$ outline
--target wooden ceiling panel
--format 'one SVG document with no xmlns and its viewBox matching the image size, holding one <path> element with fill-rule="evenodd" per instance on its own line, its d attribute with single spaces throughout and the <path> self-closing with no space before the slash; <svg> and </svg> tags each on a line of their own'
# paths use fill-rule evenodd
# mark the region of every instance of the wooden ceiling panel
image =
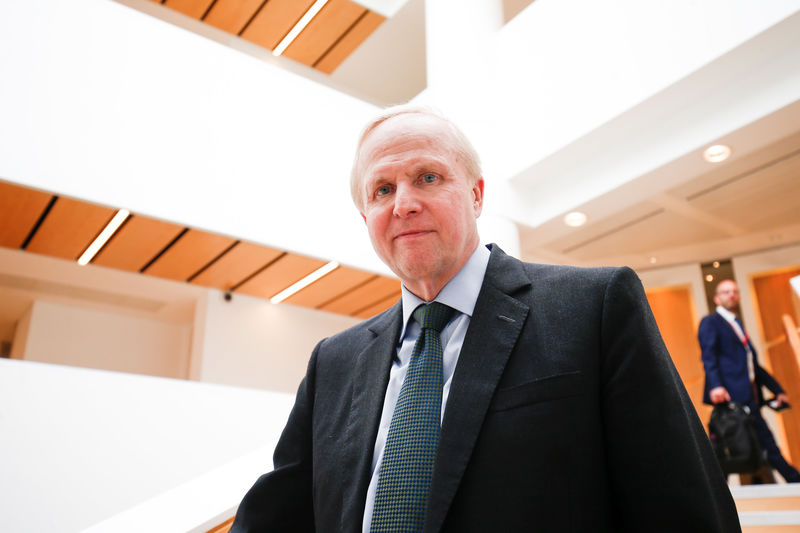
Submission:
<svg viewBox="0 0 800 533">
<path fill-rule="evenodd" d="M 286 299 L 284 302 L 296 305 L 315 308 L 335 299 L 348 291 L 374 277 L 372 273 L 341 266 L 336 269 L 314 283 Z"/>
<path fill-rule="evenodd" d="M 270 298 L 325 264 L 327 262 L 293 254 L 288 254 L 275 262 L 267 268 L 237 288 L 235 291 L 263 298 Z"/>
<path fill-rule="evenodd" d="M 214 0 L 165 0 L 164 5 L 191 17 L 199 19 L 203 16 Z"/>
<path fill-rule="evenodd" d="M 56 201 L 26 248 L 27 251 L 58 257 L 75 261 L 80 255 L 99 234 L 115 213 L 114 209 L 67 198 L 59 197 Z"/>
<path fill-rule="evenodd" d="M 245 26 L 253 17 L 265 2 L 265 0 L 217 0 L 212 7 L 204 19 L 204 22 L 235 35 L 239 34 Z"/>
<path fill-rule="evenodd" d="M 376 315 L 377 314 L 384 311 L 396 303 L 401 297 L 401 290 L 398 289 L 396 292 L 385 298 L 373 304 L 368 307 L 357 312 L 353 316 L 359 318 L 366 319 Z"/>
<path fill-rule="evenodd" d="M 185 281 L 216 258 L 234 243 L 235 239 L 198 230 L 190 229 L 145 270 L 145 273 L 159 277 L 181 281 Z"/>
<path fill-rule="evenodd" d="M 313 65 L 352 27 L 367 10 L 362 6 L 348 0 L 331 0 L 320 11 L 286 50 L 283 55 L 306 65 Z"/>
<path fill-rule="evenodd" d="M 146 274 L 179 281 L 191 280 L 196 285 L 229 290 L 264 298 L 271 297 L 324 265 L 326 261 L 288 253 L 278 249 L 244 242 L 140 215 L 129 217 L 93 260 L 93 264 L 130 272 L 143 270 Z M 28 188 L 0 182 L 0 245 L 18 248 L 27 237 L 44 211 L 50 207 L 25 250 L 75 260 L 83 252 L 113 216 L 116 210 L 68 198 L 60 198 Z M 339 267 L 284 301 L 291 304 L 359 317 L 369 317 L 391 306 L 400 296 L 400 283 L 395 279 L 348 267 Z"/>
<path fill-rule="evenodd" d="M 101 250 L 91 263 L 132 272 L 137 272 L 145 266 L 174 239 L 184 230 L 182 226 L 138 215 L 132 215 Z"/>
<path fill-rule="evenodd" d="M 273 51 L 277 45 L 313 4 L 315 0 L 269 0 L 240 35 L 245 39 Z"/>
<path fill-rule="evenodd" d="M 377 276 L 376 278 L 352 290 L 320 307 L 319 309 L 341 314 L 352 315 L 369 307 L 383 301 L 399 291 L 400 287 L 400 282 L 396 279 L 383 276 Z"/>
<path fill-rule="evenodd" d="M 194 284 L 226 290 L 230 289 L 249 276 L 280 256 L 283 252 L 279 250 L 246 242 L 239 242 L 224 255 L 207 268 L 190 282 Z"/>
<path fill-rule="evenodd" d="M 12 248 L 20 248 L 53 196 L 50 194 L 0 181 L 0 246 Z"/>
<path fill-rule="evenodd" d="M 315 68 L 325 73 L 330 74 L 378 27 L 382 24 L 385 19 L 382 15 L 369 11 L 366 11 L 349 31 L 314 64 Z"/>
</svg>

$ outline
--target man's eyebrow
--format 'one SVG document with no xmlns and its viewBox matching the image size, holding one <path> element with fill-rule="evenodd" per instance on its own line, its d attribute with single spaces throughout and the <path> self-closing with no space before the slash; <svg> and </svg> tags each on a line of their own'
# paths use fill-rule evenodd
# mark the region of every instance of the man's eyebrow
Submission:
<svg viewBox="0 0 800 533">
<path fill-rule="evenodd" d="M 442 162 L 434 158 L 427 159 L 427 158 L 415 164 L 412 168 L 412 172 L 416 174 L 426 171 L 431 170 L 440 170 L 444 166 Z"/>
</svg>

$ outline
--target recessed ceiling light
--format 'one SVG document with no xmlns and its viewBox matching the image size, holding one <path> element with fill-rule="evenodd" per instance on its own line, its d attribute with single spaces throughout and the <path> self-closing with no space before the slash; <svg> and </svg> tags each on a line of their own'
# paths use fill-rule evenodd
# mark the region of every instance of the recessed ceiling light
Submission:
<svg viewBox="0 0 800 533">
<path fill-rule="evenodd" d="M 574 211 L 567 214 L 564 218 L 564 223 L 569 226 L 574 227 L 578 227 L 583 225 L 587 220 L 587 215 L 583 213 L 578 211 Z"/>
<path fill-rule="evenodd" d="M 732 152 L 730 147 L 726 145 L 719 144 L 708 147 L 704 152 L 703 156 L 705 160 L 712 163 L 716 163 L 721 162 L 725 160 L 730 156 Z"/>
<path fill-rule="evenodd" d="M 719 268 L 720 266 L 720 262 L 718 261 L 714 261 L 712 264 L 714 268 Z"/>
<path fill-rule="evenodd" d="M 78 260 L 79 265 L 84 266 L 88 264 L 122 224 L 130 214 L 128 210 L 124 209 L 120 209 L 97 237 L 84 252 Z"/>
<path fill-rule="evenodd" d="M 657 262 L 657 258 L 654 256 L 653 256 L 649 258 L 649 260 L 651 264 L 655 264 Z"/>
<path fill-rule="evenodd" d="M 714 280 L 714 276 L 711 274 L 709 274 L 705 276 L 705 280 L 710 283 L 711 282 Z"/>
<path fill-rule="evenodd" d="M 273 55 L 280 56 L 285 50 L 296 38 L 325 5 L 329 0 L 317 0 L 306 12 L 302 17 L 276 47 L 273 51 Z"/>
<path fill-rule="evenodd" d="M 271 303 L 275 304 L 279 303 L 309 285 L 313 283 L 337 268 L 339 267 L 339 262 L 331 261 L 322 267 L 316 270 L 302 279 L 283 290 L 270 299 Z"/>
</svg>

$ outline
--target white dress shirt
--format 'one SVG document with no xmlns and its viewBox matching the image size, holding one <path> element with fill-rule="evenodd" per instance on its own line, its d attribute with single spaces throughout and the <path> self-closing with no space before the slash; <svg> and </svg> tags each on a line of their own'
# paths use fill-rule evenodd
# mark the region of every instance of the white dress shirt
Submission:
<svg viewBox="0 0 800 533">
<path fill-rule="evenodd" d="M 447 305 L 457 311 L 455 316 L 442 331 L 440 335 L 443 348 L 443 368 L 442 419 L 443 419 L 452 379 L 465 336 L 483 281 L 491 252 L 483 245 L 479 244 L 465 265 L 443 288 L 434 300 Z M 392 417 L 402 385 L 408 369 L 414 345 L 421 329 L 419 324 L 410 318 L 412 313 L 420 304 L 427 303 L 402 286 L 402 297 L 403 328 L 400 335 L 395 359 L 391 368 L 381 418 L 375 443 L 371 468 L 372 474 L 368 489 L 362 528 L 365 533 L 369 532 L 378 482 L 379 470 Z"/>
<path fill-rule="evenodd" d="M 717 306 L 716 311 L 718 313 L 730 324 L 737 336 L 742 343 L 746 353 L 749 379 L 751 383 L 755 381 L 755 377 L 753 355 L 749 342 L 749 338 L 740 325 L 735 314 L 721 306 Z"/>
</svg>

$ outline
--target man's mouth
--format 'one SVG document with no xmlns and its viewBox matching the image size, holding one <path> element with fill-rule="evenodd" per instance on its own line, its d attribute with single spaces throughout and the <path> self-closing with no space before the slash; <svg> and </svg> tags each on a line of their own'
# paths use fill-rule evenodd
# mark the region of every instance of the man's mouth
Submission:
<svg viewBox="0 0 800 533">
<path fill-rule="evenodd" d="M 394 239 L 403 239 L 419 237 L 433 233 L 431 230 L 407 230 L 409 231 L 404 231 L 396 235 Z"/>
</svg>

